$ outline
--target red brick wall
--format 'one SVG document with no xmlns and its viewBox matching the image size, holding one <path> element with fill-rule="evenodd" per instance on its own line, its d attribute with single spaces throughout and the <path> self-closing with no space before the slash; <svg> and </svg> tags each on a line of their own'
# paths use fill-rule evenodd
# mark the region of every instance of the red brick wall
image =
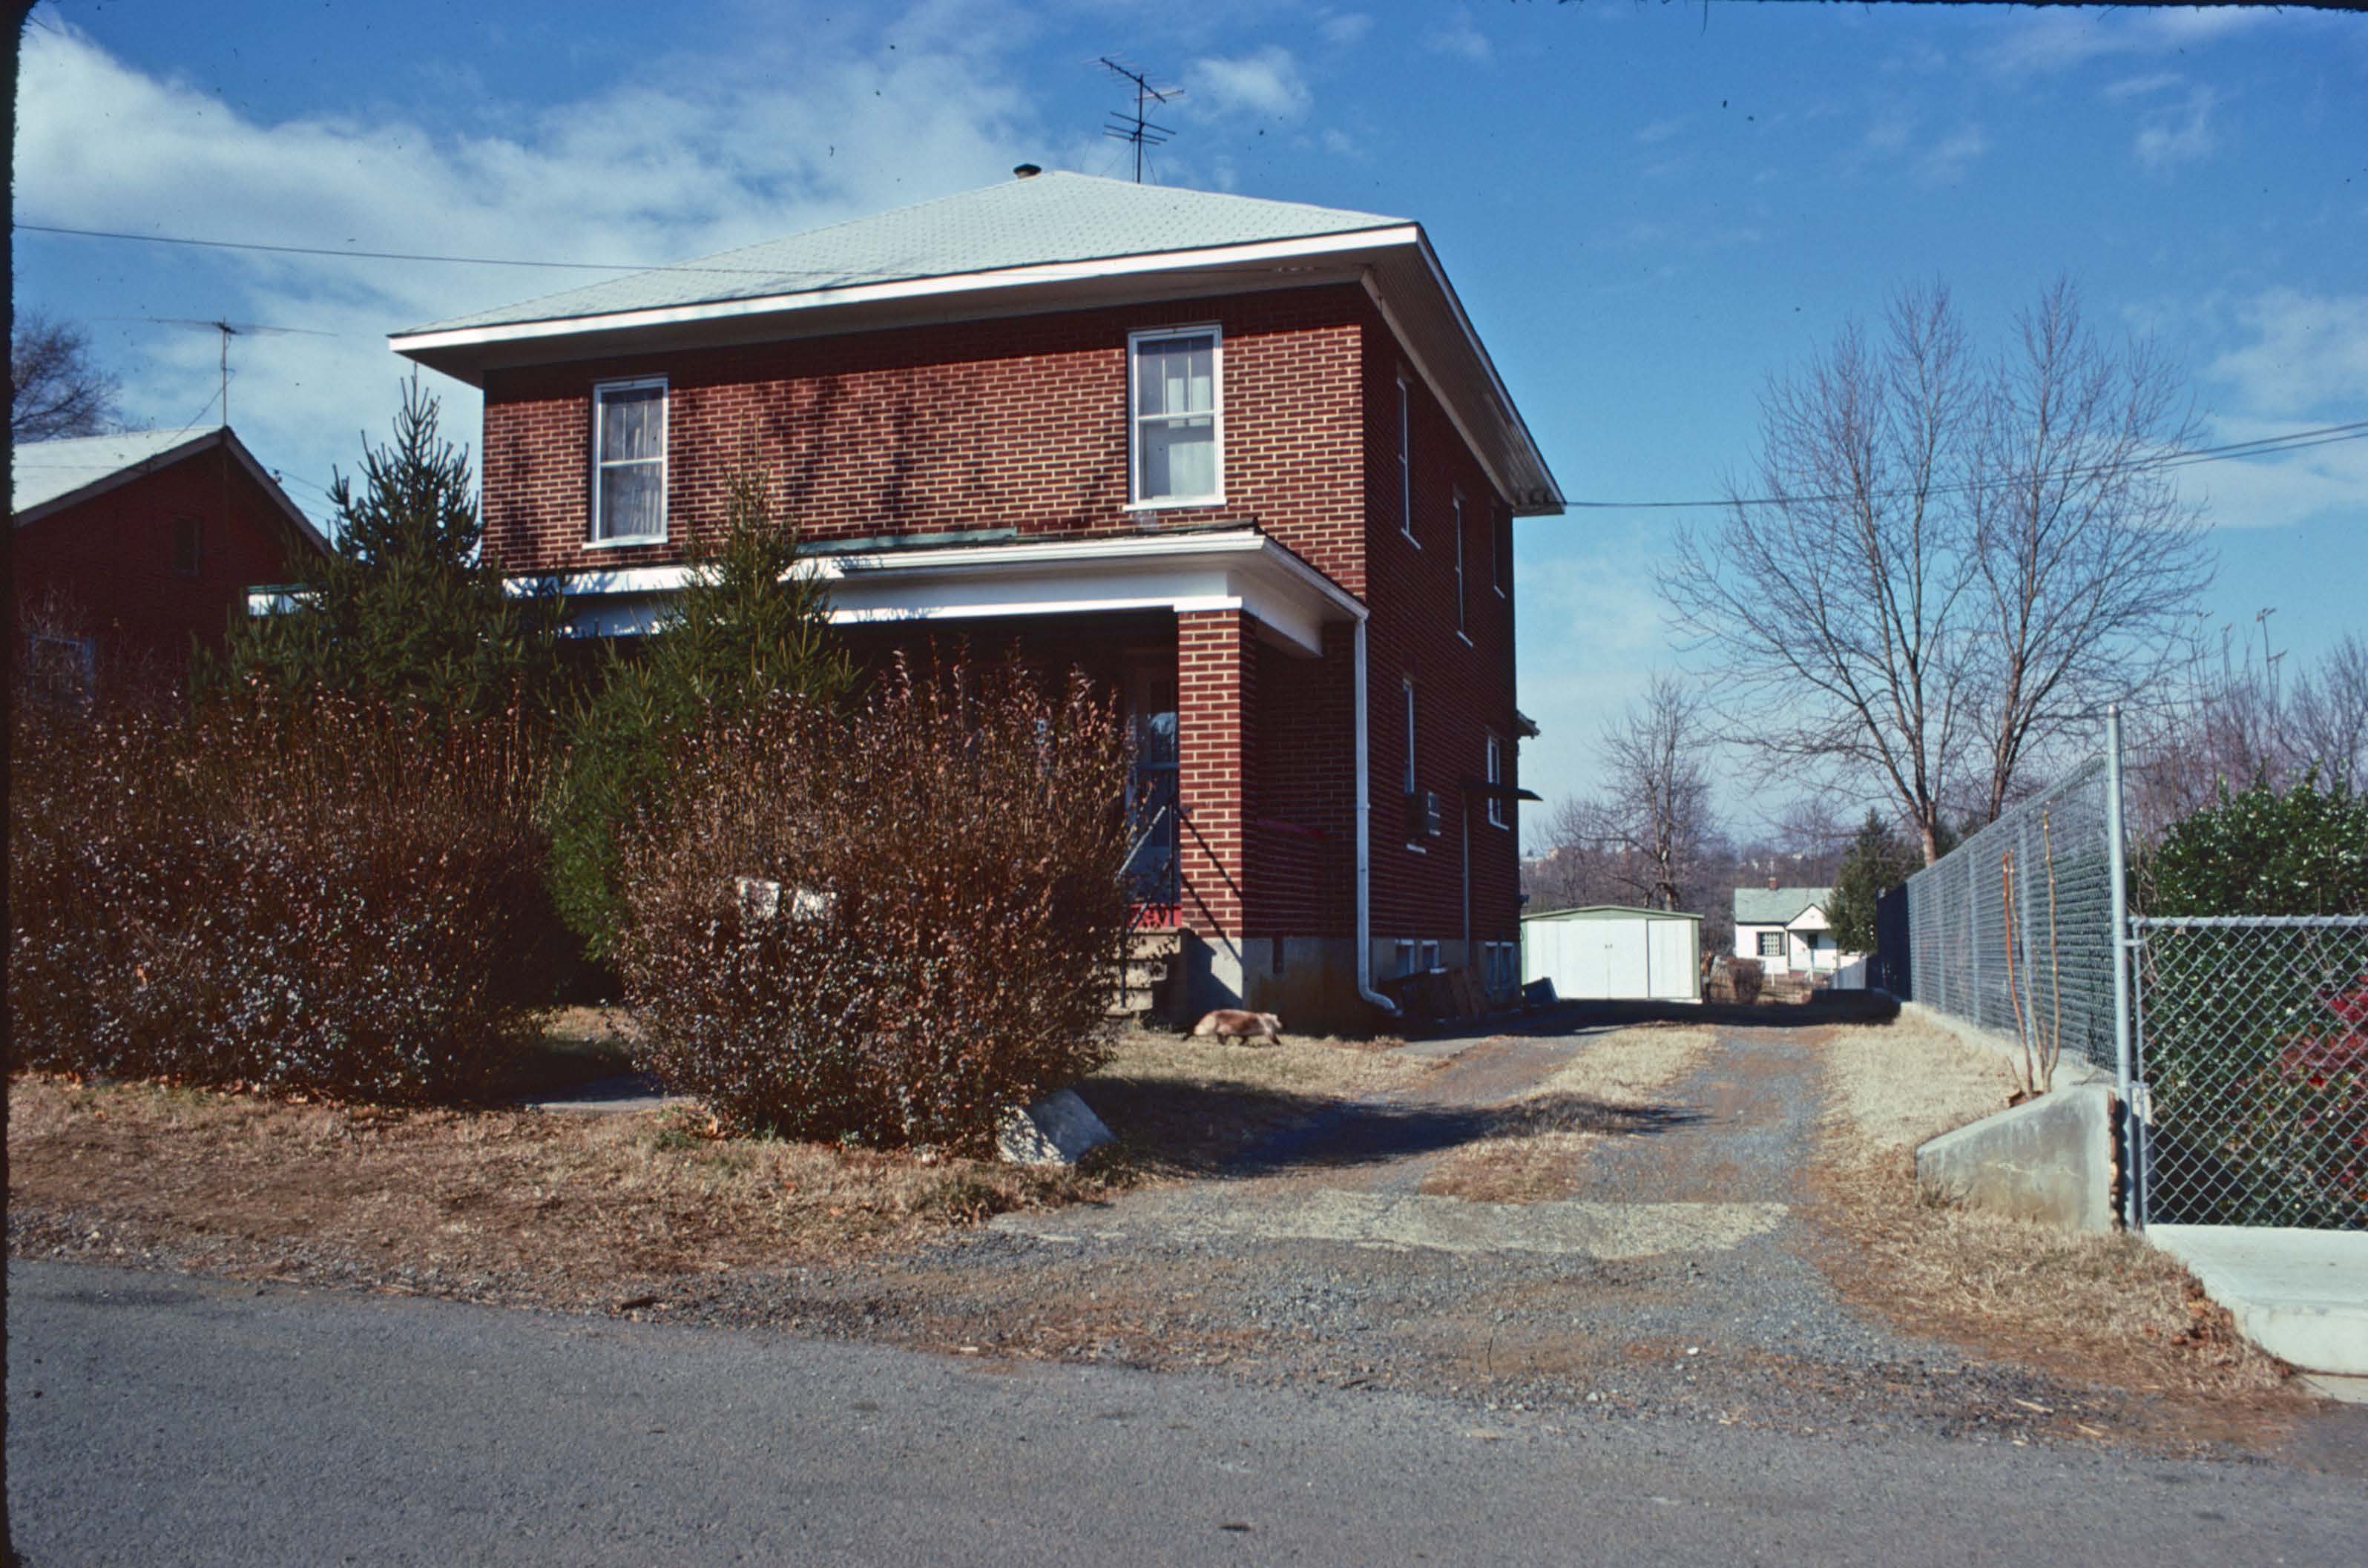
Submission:
<svg viewBox="0 0 2368 1568">
<path fill-rule="evenodd" d="M 773 477 L 779 502 L 812 538 L 842 539 L 1008 528 L 1030 537 L 1082 536 L 1167 523 L 1256 522 L 1354 591 L 1361 588 L 1358 483 L 1361 334 L 1374 314 L 1360 290 L 1332 286 L 1159 304 L 1049 314 L 496 371 L 486 378 L 484 466 L 488 549 L 510 572 L 602 570 L 678 559 L 684 539 L 720 528 L 731 474 L 752 464 Z M 1129 331 L 1214 321 L 1223 328 L 1224 503 L 1145 513 L 1128 511 L 1126 343 Z M 654 374 L 669 380 L 669 540 L 663 545 L 587 550 L 590 390 L 595 381 Z"/>
<path fill-rule="evenodd" d="M 1369 695 L 1371 701 L 1372 932 L 1376 939 L 1459 940 L 1463 933 L 1464 832 L 1468 820 L 1473 940 L 1503 940 L 1518 937 L 1518 860 L 1514 832 L 1487 823 L 1484 801 L 1463 794 L 1462 779 L 1485 776 L 1485 739 L 1492 730 L 1502 739 L 1507 781 L 1513 782 L 1514 657 L 1510 562 L 1501 595 L 1490 580 L 1500 495 L 1385 326 L 1377 324 L 1366 338 Z M 1402 683 L 1411 676 L 1417 691 L 1417 786 L 1440 796 L 1442 832 L 1419 841 L 1424 853 L 1407 849 L 1400 790 L 1405 756 Z M 1396 381 L 1403 369 L 1409 385 L 1413 542 L 1402 531 L 1396 448 Z M 1454 496 L 1463 495 L 1464 637 L 1457 636 Z"/>
<path fill-rule="evenodd" d="M 40 618 L 44 602 L 54 599 L 71 622 L 57 631 L 97 638 L 102 680 L 152 669 L 170 677 L 184 672 L 192 642 L 220 644 L 233 608 L 243 607 L 249 586 L 287 581 L 293 574 L 285 549 L 286 517 L 246 471 L 213 448 L 17 529 L 13 539 L 15 585 L 19 613 Z M 180 517 L 199 518 L 203 536 L 199 572 L 188 577 L 173 571 L 174 523 Z M 37 454 L 19 449 L 19 461 L 38 460 Z"/>
<path fill-rule="evenodd" d="M 1256 795 L 1247 855 L 1249 901 L 1245 933 L 1252 937 L 1348 937 L 1354 934 L 1354 790 L 1352 627 L 1343 623 L 1327 628 L 1323 659 L 1299 658 L 1261 642 L 1257 649 Z"/>
<path fill-rule="evenodd" d="M 1246 826 L 1258 809 L 1258 790 L 1248 782 L 1254 773 L 1259 668 L 1255 636 L 1239 610 L 1187 611 L 1178 615 L 1179 801 L 1185 815 L 1179 836 L 1183 921 L 1204 937 L 1243 937 Z"/>
</svg>

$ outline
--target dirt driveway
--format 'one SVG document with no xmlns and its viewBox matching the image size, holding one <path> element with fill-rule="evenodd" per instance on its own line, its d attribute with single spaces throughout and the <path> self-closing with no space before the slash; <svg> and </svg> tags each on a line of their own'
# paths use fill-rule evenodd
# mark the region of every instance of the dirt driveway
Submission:
<svg viewBox="0 0 2368 1568">
<path fill-rule="evenodd" d="M 1655 1414 L 1803 1432 L 1914 1426 L 1950 1434 L 2137 1438 L 2182 1446 L 2199 1433 L 2155 1391 L 2106 1386 L 1902 1326 L 1837 1281 L 1864 1276 L 1861 1250 L 1836 1227 L 1817 1176 L 1826 1030 L 1815 1028 L 1580 1029 L 1406 1048 L 1438 1059 L 1436 1069 L 1408 1085 L 1311 1111 L 1243 1149 L 1212 1176 L 1124 1192 L 1106 1203 L 1004 1214 L 984 1228 L 897 1258 L 713 1281 L 681 1312 L 994 1357 L 1055 1357 L 1157 1368 L 1213 1367 L 1263 1381 L 1394 1388 L 1458 1397 L 1487 1408 L 1606 1416 Z M 2300 1403 L 2272 1392 L 2200 1435 L 2281 1442 Z M 1103 1113 L 1124 1133 L 1124 1097 L 1104 1095 Z"/>
</svg>

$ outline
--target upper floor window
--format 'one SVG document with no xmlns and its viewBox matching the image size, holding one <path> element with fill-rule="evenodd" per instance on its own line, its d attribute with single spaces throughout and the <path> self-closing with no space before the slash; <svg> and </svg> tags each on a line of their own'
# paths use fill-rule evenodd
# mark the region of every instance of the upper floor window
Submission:
<svg viewBox="0 0 2368 1568">
<path fill-rule="evenodd" d="M 175 574 L 194 578 L 199 574 L 202 563 L 202 525 L 199 518 L 192 517 L 176 517 L 172 521 L 169 568 Z"/>
<path fill-rule="evenodd" d="M 1501 788 L 1504 782 L 1502 741 L 1495 733 L 1488 733 L 1486 739 L 1486 780 L 1492 790 Z M 1486 819 L 1490 824 L 1500 828 L 1508 826 L 1506 801 L 1493 791 L 1486 799 Z"/>
<path fill-rule="evenodd" d="M 1417 791 L 1416 740 L 1417 736 L 1415 687 L 1411 677 L 1403 681 L 1405 729 L 1405 747 L 1402 778 L 1403 793 L 1412 797 Z"/>
<path fill-rule="evenodd" d="M 1410 441 L 1410 391 L 1406 376 L 1402 372 L 1396 380 L 1396 416 L 1395 447 L 1401 531 L 1411 541 L 1418 543 L 1414 533 L 1411 497 Z"/>
<path fill-rule="evenodd" d="M 1508 597 L 1511 560 L 1512 521 L 1510 509 L 1500 506 L 1492 508 L 1492 524 L 1491 573 L 1494 588 L 1500 597 Z"/>
<path fill-rule="evenodd" d="M 1129 338 L 1131 364 L 1130 423 L 1133 504 L 1144 506 L 1222 502 L 1222 343 L 1218 327 L 1206 327 L 1132 334 Z"/>
<path fill-rule="evenodd" d="M 591 513 L 591 541 L 597 544 L 659 541 L 666 538 L 666 516 L 667 384 L 663 378 L 598 383 L 593 391 L 593 489 Z"/>
</svg>

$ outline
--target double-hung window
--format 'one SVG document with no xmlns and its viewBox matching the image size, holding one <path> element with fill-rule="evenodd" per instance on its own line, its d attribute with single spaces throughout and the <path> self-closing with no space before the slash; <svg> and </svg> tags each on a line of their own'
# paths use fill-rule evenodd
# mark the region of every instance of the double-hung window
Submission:
<svg viewBox="0 0 2368 1568">
<path fill-rule="evenodd" d="M 1511 514 L 1509 508 L 1499 506 L 1492 507 L 1491 548 L 1491 574 L 1493 586 L 1499 597 L 1508 597 L 1508 589 L 1512 532 Z"/>
<path fill-rule="evenodd" d="M 666 520 L 667 383 L 661 378 L 597 383 L 593 392 L 591 543 L 599 544 L 658 542 L 665 539 Z"/>
<path fill-rule="evenodd" d="M 1456 630 L 1459 636 L 1469 642 L 1466 608 L 1466 594 L 1464 524 L 1464 498 L 1458 491 L 1452 497 L 1452 520 L 1454 534 L 1453 565 L 1454 569 Z"/>
<path fill-rule="evenodd" d="M 1410 390 L 1405 375 L 1401 372 L 1396 381 L 1396 455 L 1401 531 L 1409 540 L 1420 545 L 1414 533 L 1411 497 L 1410 437 Z"/>
<path fill-rule="evenodd" d="M 1223 448 L 1222 342 L 1219 328 L 1211 326 L 1135 333 L 1129 338 L 1131 368 L 1130 429 L 1133 504 L 1140 507 L 1216 503 L 1223 501 Z"/>
<path fill-rule="evenodd" d="M 1402 778 L 1404 793 L 1410 797 L 1417 793 L 1416 742 L 1417 733 L 1415 687 L 1410 677 L 1404 681 L 1405 752 Z"/>
<path fill-rule="evenodd" d="M 1497 734 L 1490 733 L 1486 735 L 1485 752 L 1486 779 L 1492 791 L 1486 799 L 1486 820 L 1491 825 L 1500 828 L 1508 827 L 1507 803 L 1495 790 L 1502 787 L 1504 781 L 1502 743 Z"/>
</svg>

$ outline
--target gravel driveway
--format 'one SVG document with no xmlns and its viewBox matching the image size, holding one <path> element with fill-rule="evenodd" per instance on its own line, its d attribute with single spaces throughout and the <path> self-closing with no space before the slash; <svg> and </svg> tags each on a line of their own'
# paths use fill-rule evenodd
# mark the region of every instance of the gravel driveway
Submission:
<svg viewBox="0 0 2368 1568">
<path fill-rule="evenodd" d="M 1343 1105 L 1254 1146 L 1217 1177 L 1138 1190 L 1099 1206 L 1007 1214 L 987 1227 L 894 1260 L 714 1280 L 666 1311 L 669 1318 L 764 1324 L 990 1356 L 1051 1357 L 1155 1368 L 1214 1366 L 1261 1382 L 1397 1389 L 1461 1398 L 1489 1409 L 1567 1411 L 1610 1417 L 1652 1414 L 1791 1431 L 1902 1427 L 2024 1438 L 2089 1414 L 2103 1419 L 2119 1395 L 2074 1388 L 1890 1328 L 1846 1304 L 1817 1264 L 1830 1240 L 1815 1221 L 1806 1175 L 1820 1104 L 1816 1029 L 1723 1028 L 1695 1071 L 1584 1148 L 1571 1199 L 1524 1204 L 1473 1202 L 1418 1191 L 1428 1176 L 1507 1102 L 1589 1051 L 1620 1049 L 1610 1030 L 1508 1037 L 1431 1048 L 1447 1060 L 1417 1088 Z"/>
</svg>

